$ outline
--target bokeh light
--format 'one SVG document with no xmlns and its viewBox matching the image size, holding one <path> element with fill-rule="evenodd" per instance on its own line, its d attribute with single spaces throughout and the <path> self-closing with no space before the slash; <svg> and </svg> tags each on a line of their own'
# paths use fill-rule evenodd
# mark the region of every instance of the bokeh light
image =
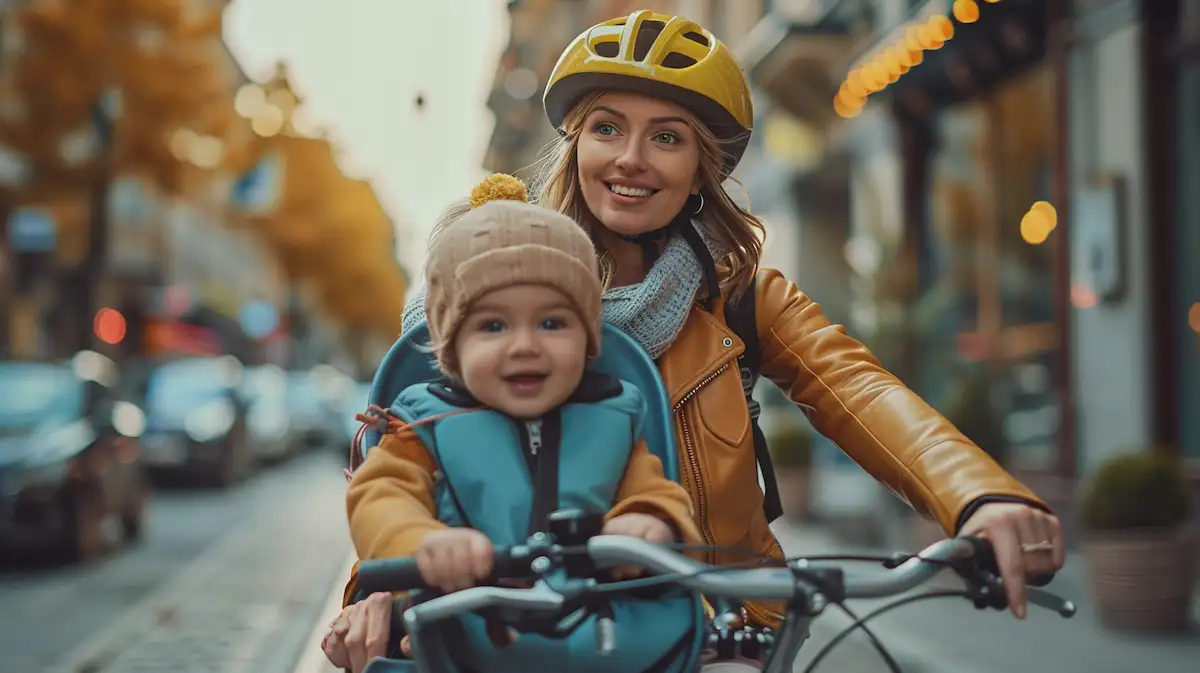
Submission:
<svg viewBox="0 0 1200 673">
<path fill-rule="evenodd" d="M 955 31 L 952 21 L 946 15 L 935 15 L 929 19 L 928 25 L 934 36 L 939 40 L 943 42 L 948 41 L 953 38 Z"/>
<path fill-rule="evenodd" d="M 252 119 L 251 124 L 252 130 L 257 134 L 264 137 L 271 137 L 277 135 L 282 129 L 285 122 L 283 112 L 278 107 L 272 106 L 267 106 L 256 116 Z"/>
<path fill-rule="evenodd" d="M 1036 201 L 1031 207 L 1031 209 L 1040 213 L 1045 217 L 1052 229 L 1056 227 L 1058 219 L 1057 212 L 1053 205 L 1046 201 Z"/>
<path fill-rule="evenodd" d="M 1025 242 L 1034 245 L 1038 245 L 1046 241 L 1053 228 L 1048 219 L 1039 211 L 1030 209 L 1022 218 L 1020 224 L 1020 235 Z"/>
<path fill-rule="evenodd" d="M 974 0 L 955 0 L 952 8 L 952 12 L 956 20 L 962 23 L 973 23 L 978 20 L 980 11 L 978 6 Z"/>
<path fill-rule="evenodd" d="M 118 311 L 108 307 L 99 309 L 94 320 L 94 330 L 96 335 L 102 342 L 112 345 L 118 344 L 124 339 L 126 332 L 126 322 L 124 316 Z"/>
</svg>

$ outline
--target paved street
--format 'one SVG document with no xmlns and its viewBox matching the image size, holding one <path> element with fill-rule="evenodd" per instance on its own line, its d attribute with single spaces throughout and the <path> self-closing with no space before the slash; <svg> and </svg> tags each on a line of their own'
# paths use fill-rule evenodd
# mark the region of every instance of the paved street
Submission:
<svg viewBox="0 0 1200 673">
<path fill-rule="evenodd" d="M 7 569 L 0 572 L 0 645 L 5 673 L 116 673 L 156 672 L 271 673 L 290 670 L 321 609 L 332 578 L 339 573 L 348 549 L 343 498 L 345 483 L 332 455 L 311 455 L 256 475 L 245 484 L 227 491 L 156 491 L 144 540 L 134 547 L 87 565 L 42 570 Z"/>
</svg>

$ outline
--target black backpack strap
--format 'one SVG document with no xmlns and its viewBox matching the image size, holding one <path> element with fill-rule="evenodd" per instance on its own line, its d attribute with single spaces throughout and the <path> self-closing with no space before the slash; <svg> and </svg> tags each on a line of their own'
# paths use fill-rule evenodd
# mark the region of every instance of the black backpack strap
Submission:
<svg viewBox="0 0 1200 673">
<path fill-rule="evenodd" d="M 783 510 L 774 468 L 765 437 L 759 425 L 761 406 L 753 399 L 753 390 L 759 378 L 762 355 L 756 320 L 756 286 L 757 276 L 753 276 L 743 299 L 737 303 L 727 300 L 725 308 L 726 325 L 744 342 L 745 350 L 738 363 L 744 393 L 749 411 L 756 459 L 763 476 L 764 486 L 764 510 L 768 523 L 782 517 Z"/>
</svg>

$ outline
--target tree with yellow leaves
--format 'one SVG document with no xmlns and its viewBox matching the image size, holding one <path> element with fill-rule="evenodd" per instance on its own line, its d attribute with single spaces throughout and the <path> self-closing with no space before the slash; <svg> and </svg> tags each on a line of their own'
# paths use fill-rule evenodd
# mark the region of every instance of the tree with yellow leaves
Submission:
<svg viewBox="0 0 1200 673">
<path fill-rule="evenodd" d="M 406 285 L 405 276 L 395 260 L 393 223 L 383 210 L 369 182 L 347 178 L 337 166 L 330 143 L 323 139 L 281 135 L 268 139 L 266 151 L 279 152 L 284 166 L 281 200 L 271 212 L 252 217 L 254 227 L 277 254 L 287 273 L 294 281 L 311 280 L 316 284 L 325 307 L 338 322 L 352 329 L 365 329 L 390 338 L 398 335 Z"/>
<path fill-rule="evenodd" d="M 0 194 L 0 205 L 12 207 L 17 198 L 34 202 L 83 191 L 92 194 L 90 212 L 83 230 L 59 231 L 59 239 L 83 237 L 87 242 L 85 259 L 70 281 L 85 290 L 69 296 L 83 305 L 69 310 L 89 317 L 96 311 L 107 255 L 109 186 L 116 173 L 142 175 L 170 194 L 185 190 L 188 167 L 173 151 L 168 139 L 184 128 L 220 147 L 234 120 L 229 87 L 221 67 L 221 10 L 197 8 L 180 0 L 34 0 L 9 14 L 22 43 L 19 55 L 4 71 L 0 84 L 15 103 L 0 120 L 0 143 L 29 162 L 30 183 L 21 186 L 21 194 Z M 79 347 L 86 348 L 92 340 L 91 329 L 80 328 Z"/>
<path fill-rule="evenodd" d="M 395 257 L 394 226 L 368 182 L 347 177 L 338 166 L 331 143 L 325 138 L 304 137 L 292 123 L 303 102 L 291 88 L 286 66 L 279 64 L 273 77 L 263 85 L 246 85 L 235 100 L 235 107 L 264 138 L 262 152 L 276 154 L 283 165 L 280 200 L 269 212 L 251 215 L 254 227 L 276 252 L 289 276 L 295 281 L 312 281 L 328 314 L 352 333 L 366 331 L 391 339 L 399 333 L 407 280 Z"/>
<path fill-rule="evenodd" d="M 199 14 L 179 0 L 40 0 L 13 12 L 23 38 L 23 52 L 10 67 L 12 83 L 19 95 L 24 114 L 0 121 L 0 141 L 31 161 L 34 193 L 93 187 L 106 139 L 95 136 L 104 95 L 116 93 L 119 104 L 113 123 L 111 157 L 119 172 L 143 174 L 169 193 L 183 189 L 185 164 L 172 153 L 169 140 L 180 128 L 220 140 L 227 135 L 235 119 L 227 83 L 220 68 L 221 12 L 213 9 Z"/>
</svg>

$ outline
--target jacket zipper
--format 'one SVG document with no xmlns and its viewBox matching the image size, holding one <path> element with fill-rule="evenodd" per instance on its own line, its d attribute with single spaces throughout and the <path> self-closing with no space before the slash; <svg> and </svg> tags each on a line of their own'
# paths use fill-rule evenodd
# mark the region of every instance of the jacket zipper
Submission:
<svg viewBox="0 0 1200 673">
<path fill-rule="evenodd" d="M 545 511 L 545 498 L 553 497 L 541 492 L 545 488 L 551 488 L 557 493 L 557 478 L 551 483 L 546 483 L 549 474 L 542 474 L 547 470 L 558 471 L 558 461 L 553 459 L 552 464 L 545 464 L 548 459 L 553 458 L 551 452 L 541 456 L 544 445 L 543 430 L 544 419 L 526 421 L 517 427 L 521 430 L 524 457 L 528 470 L 533 496 L 531 504 L 531 516 L 528 532 L 531 535 L 542 530 L 545 524 L 544 516 L 550 513 Z"/>
<path fill-rule="evenodd" d="M 542 437 L 541 433 L 542 425 L 542 420 L 538 420 L 526 422 L 526 427 L 528 438 L 527 443 L 531 456 L 536 457 L 542 445 Z"/>
<path fill-rule="evenodd" d="M 683 407 L 699 390 L 729 368 L 728 362 L 703 379 L 694 387 L 675 405 L 674 409 L 679 419 L 683 433 L 685 449 L 695 485 L 697 502 L 699 528 L 705 541 L 709 545 L 715 545 L 715 540 L 708 523 L 707 500 L 702 483 L 702 479 L 698 459 L 690 430 Z M 715 563 L 715 552 L 709 551 L 705 553 L 706 562 Z"/>
</svg>

